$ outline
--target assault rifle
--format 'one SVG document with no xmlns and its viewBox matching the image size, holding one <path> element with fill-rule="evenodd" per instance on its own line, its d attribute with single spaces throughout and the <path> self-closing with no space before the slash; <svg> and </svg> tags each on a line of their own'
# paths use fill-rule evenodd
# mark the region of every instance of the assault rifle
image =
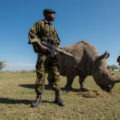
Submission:
<svg viewBox="0 0 120 120">
<path fill-rule="evenodd" d="M 67 55 L 71 57 L 78 58 L 76 57 L 72 54 L 68 52 L 67 52 L 61 48 L 60 47 L 56 47 L 53 43 L 51 39 L 50 41 L 46 42 L 42 42 L 42 45 L 47 46 L 45 47 L 49 48 L 51 55 L 51 57 L 53 57 L 58 54 L 60 53 L 63 54 Z"/>
</svg>

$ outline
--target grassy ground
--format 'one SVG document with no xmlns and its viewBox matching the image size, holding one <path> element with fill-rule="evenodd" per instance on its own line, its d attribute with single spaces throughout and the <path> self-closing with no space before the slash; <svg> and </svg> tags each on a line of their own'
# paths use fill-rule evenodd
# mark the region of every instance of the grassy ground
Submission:
<svg viewBox="0 0 120 120">
<path fill-rule="evenodd" d="M 86 79 L 86 84 L 90 91 L 86 92 L 84 92 L 78 91 L 79 87 L 78 78 L 75 79 L 73 85 L 73 91 L 67 92 L 61 91 L 62 97 L 65 103 L 65 107 L 60 107 L 54 104 L 53 105 L 54 96 L 54 92 L 46 87 L 44 91 L 44 93 L 42 97 L 43 101 L 43 103 L 36 108 L 32 108 L 31 109 L 30 104 L 35 98 L 34 85 L 35 77 L 35 73 L 30 72 L 26 73 L 25 72 L 17 73 L 11 73 L 8 72 L 4 73 L 0 73 L 0 120 L 119 120 L 120 118 L 120 84 L 116 84 L 112 92 L 112 93 L 107 94 L 109 93 L 103 92 L 95 83 L 91 76 Z M 66 82 L 66 78 L 65 77 L 61 77 L 61 85 L 63 88 Z M 47 80 L 46 83 L 47 85 Z"/>
</svg>

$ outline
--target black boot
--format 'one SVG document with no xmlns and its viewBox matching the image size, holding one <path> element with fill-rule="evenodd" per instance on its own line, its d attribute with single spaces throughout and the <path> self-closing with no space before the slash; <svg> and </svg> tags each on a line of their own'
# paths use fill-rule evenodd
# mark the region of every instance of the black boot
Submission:
<svg viewBox="0 0 120 120">
<path fill-rule="evenodd" d="M 55 99 L 54 103 L 58 104 L 60 106 L 64 106 L 63 100 L 61 99 L 60 95 L 60 91 L 56 90 L 58 91 L 55 91 Z"/>
<path fill-rule="evenodd" d="M 37 104 L 39 104 L 43 101 L 41 101 L 41 94 L 37 94 L 36 100 L 32 102 L 31 107 L 35 107 L 39 105 Z"/>
</svg>

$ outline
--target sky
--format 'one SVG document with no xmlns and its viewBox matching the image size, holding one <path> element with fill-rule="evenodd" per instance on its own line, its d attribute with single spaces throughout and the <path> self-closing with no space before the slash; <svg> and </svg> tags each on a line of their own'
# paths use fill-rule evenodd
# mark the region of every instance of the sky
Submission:
<svg viewBox="0 0 120 120">
<path fill-rule="evenodd" d="M 120 0 L 1 0 L 0 7 L 0 61 L 6 61 L 6 66 L 3 70 L 13 71 L 26 70 L 31 70 L 35 69 L 35 64 L 38 56 L 34 52 L 32 46 L 28 44 L 28 33 L 31 27 L 36 21 L 44 19 L 42 12 L 46 8 L 50 8 L 56 11 L 56 18 L 53 23 L 57 30 L 59 36 L 61 40 L 61 46 L 63 47 L 68 45 L 75 44 L 76 42 L 84 40 L 95 46 L 98 52 L 102 54 L 106 51 L 110 52 L 110 56 L 107 60 L 107 64 L 114 64 L 118 65 L 116 61 L 118 55 L 120 55 Z"/>
</svg>

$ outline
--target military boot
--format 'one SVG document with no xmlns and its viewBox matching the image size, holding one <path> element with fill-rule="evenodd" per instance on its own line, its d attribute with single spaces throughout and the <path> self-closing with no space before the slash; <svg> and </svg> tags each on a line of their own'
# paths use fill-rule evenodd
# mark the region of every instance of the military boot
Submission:
<svg viewBox="0 0 120 120">
<path fill-rule="evenodd" d="M 37 104 L 39 104 L 43 101 L 41 101 L 41 94 L 37 94 L 36 100 L 32 102 L 31 107 L 35 107 L 39 105 Z"/>
<path fill-rule="evenodd" d="M 54 103 L 58 104 L 60 106 L 64 106 L 63 100 L 61 99 L 60 95 L 60 91 L 55 91 L 55 99 Z"/>
</svg>

